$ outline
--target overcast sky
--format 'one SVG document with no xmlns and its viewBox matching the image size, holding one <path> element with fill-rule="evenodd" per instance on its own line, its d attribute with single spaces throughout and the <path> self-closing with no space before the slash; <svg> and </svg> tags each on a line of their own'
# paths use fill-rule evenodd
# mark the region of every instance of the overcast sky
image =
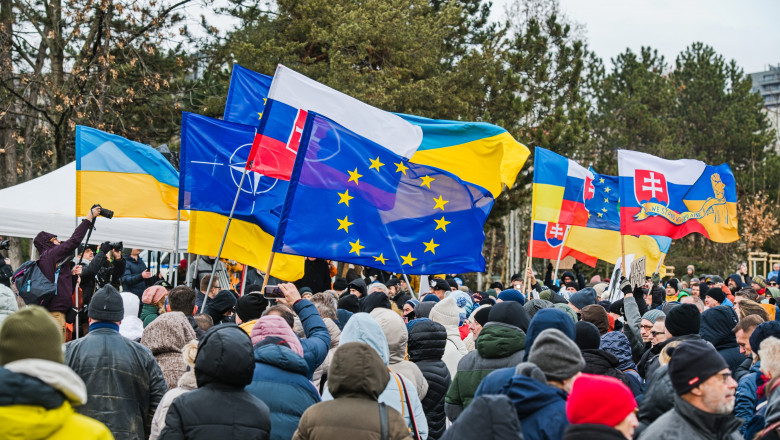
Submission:
<svg viewBox="0 0 780 440">
<path fill-rule="evenodd" d="M 609 60 L 629 47 L 636 52 L 643 46 L 650 46 L 657 49 L 671 65 L 679 53 L 692 42 L 701 41 L 711 46 L 728 60 L 734 59 L 748 73 L 765 70 L 767 64 L 780 65 L 780 0 L 560 0 L 561 7 L 569 18 L 584 25 L 589 47 L 610 66 Z M 494 6 L 501 11 L 513 0 L 494 0 Z"/>
</svg>

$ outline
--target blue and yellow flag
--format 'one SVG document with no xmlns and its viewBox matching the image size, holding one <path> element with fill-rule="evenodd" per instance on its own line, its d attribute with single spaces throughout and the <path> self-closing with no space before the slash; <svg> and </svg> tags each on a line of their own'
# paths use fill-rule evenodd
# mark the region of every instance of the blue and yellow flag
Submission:
<svg viewBox="0 0 780 440">
<path fill-rule="evenodd" d="M 406 114 L 396 114 L 406 121 L 421 128 L 423 136 L 422 142 L 410 162 L 436 167 L 454 174 L 463 180 L 487 188 L 496 198 L 502 191 L 503 185 L 511 187 L 530 154 L 529 149 L 511 136 L 505 129 L 489 123 L 471 122 L 432 119 Z M 272 77 L 255 72 L 234 63 L 224 120 L 250 125 L 257 125 L 265 104 Z"/>
<path fill-rule="evenodd" d="M 484 270 L 485 262 L 481 252 L 484 239 L 483 227 L 494 201 L 490 191 L 466 182 L 444 170 L 413 163 L 311 111 L 307 118 L 274 245 L 275 252 L 333 259 L 408 274 L 453 273 Z"/>
<path fill-rule="evenodd" d="M 121 217 L 176 220 L 178 212 L 177 200 L 179 179 L 177 171 L 162 154 L 150 146 L 129 140 L 117 135 L 108 133 L 87 126 L 76 126 L 76 216 L 84 216 L 94 204 L 99 204 L 114 211 L 114 216 Z"/>
</svg>

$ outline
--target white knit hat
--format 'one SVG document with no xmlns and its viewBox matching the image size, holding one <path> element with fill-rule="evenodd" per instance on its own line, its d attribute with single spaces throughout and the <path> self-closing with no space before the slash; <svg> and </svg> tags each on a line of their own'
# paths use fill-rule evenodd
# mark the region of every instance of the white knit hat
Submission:
<svg viewBox="0 0 780 440">
<path fill-rule="evenodd" d="M 460 322 L 460 311 L 457 306 L 455 299 L 451 297 L 448 297 L 437 303 L 432 309 L 429 316 L 431 320 L 445 326 L 458 326 Z"/>
</svg>

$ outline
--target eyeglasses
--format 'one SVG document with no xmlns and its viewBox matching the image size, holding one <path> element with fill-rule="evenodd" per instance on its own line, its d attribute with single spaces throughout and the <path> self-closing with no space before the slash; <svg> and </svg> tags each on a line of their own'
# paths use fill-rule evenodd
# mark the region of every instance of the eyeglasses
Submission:
<svg viewBox="0 0 780 440">
<path fill-rule="evenodd" d="M 778 283 L 774 282 L 769 282 L 768 285 L 771 286 L 778 286 Z"/>
<path fill-rule="evenodd" d="M 652 329 L 653 325 L 641 325 L 641 328 L 645 330 L 649 330 L 648 331 Z"/>
<path fill-rule="evenodd" d="M 720 377 L 724 383 L 728 382 L 728 380 L 732 377 L 731 372 L 730 370 L 729 372 L 721 373 L 717 373 L 716 376 L 720 376 Z"/>
<path fill-rule="evenodd" d="M 663 331 L 652 331 L 651 334 L 654 338 L 655 337 L 666 333 Z"/>
</svg>

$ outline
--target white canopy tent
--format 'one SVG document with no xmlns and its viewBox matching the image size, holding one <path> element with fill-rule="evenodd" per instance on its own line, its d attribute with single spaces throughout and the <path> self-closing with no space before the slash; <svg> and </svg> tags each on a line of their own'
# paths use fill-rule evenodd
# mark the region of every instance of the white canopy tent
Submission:
<svg viewBox="0 0 780 440">
<path fill-rule="evenodd" d="M 41 231 L 46 231 L 57 235 L 62 241 L 70 236 L 80 220 L 75 217 L 76 195 L 76 163 L 72 162 L 67 165 L 40 177 L 0 191 L 0 235 L 29 238 L 33 238 Z M 125 247 L 169 251 L 175 250 L 177 220 L 165 220 L 115 217 L 111 219 L 101 218 L 97 221 L 89 243 L 95 244 L 107 241 L 123 241 Z M 179 233 L 179 252 L 186 252 L 188 240 L 189 225 L 187 221 L 181 221 Z"/>
</svg>

